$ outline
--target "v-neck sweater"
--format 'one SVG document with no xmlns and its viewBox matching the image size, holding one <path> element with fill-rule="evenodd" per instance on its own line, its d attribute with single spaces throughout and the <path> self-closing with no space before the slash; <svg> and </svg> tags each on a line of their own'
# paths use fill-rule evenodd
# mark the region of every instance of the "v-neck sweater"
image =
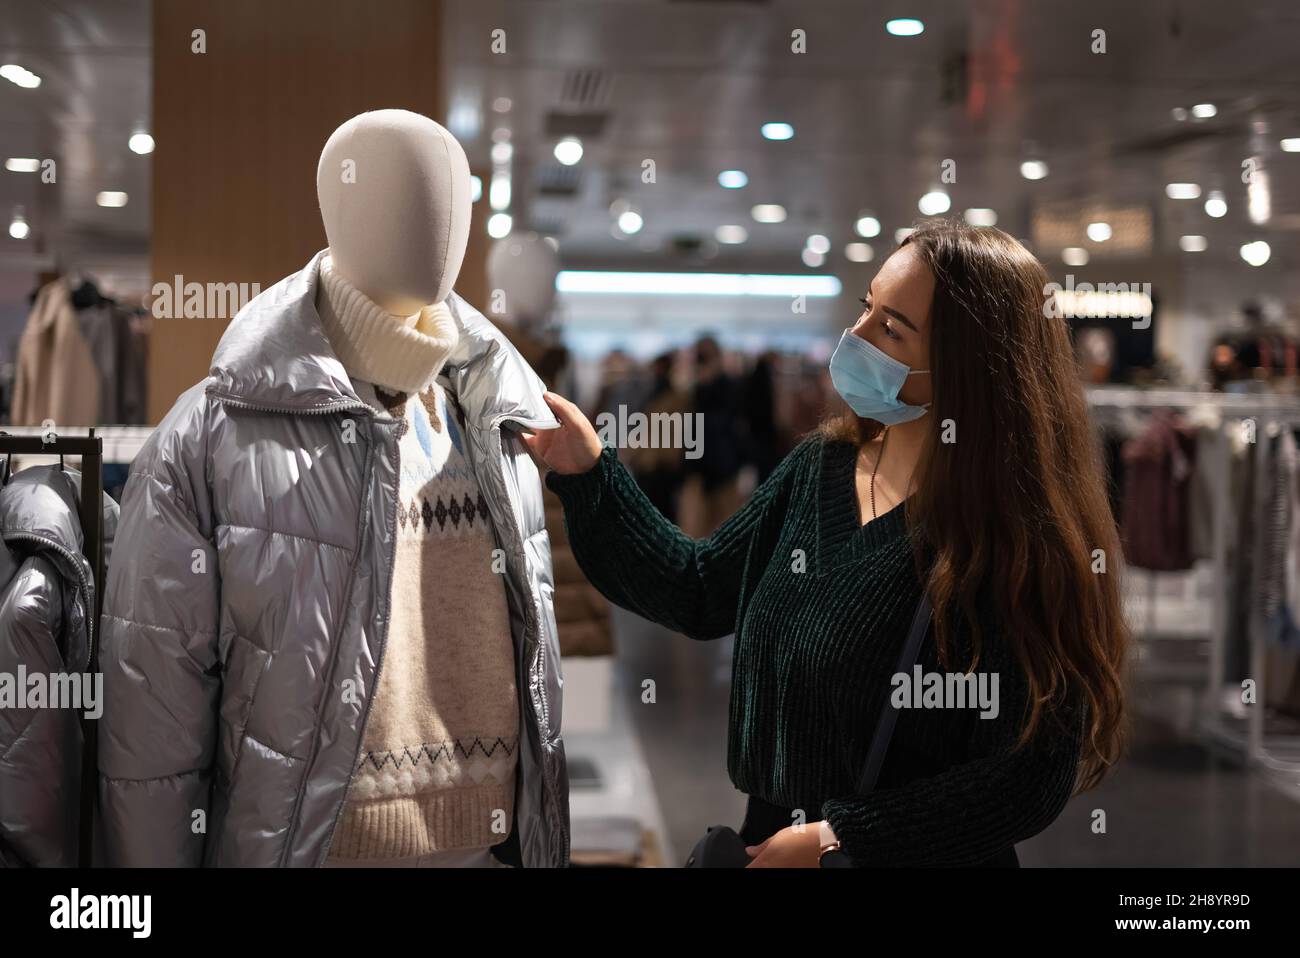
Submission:
<svg viewBox="0 0 1300 958">
<path fill-rule="evenodd" d="M 546 483 L 561 498 L 574 555 L 594 585 L 613 602 L 690 638 L 704 640 L 735 634 L 727 748 L 728 773 L 737 789 L 777 806 L 803 811 L 803 821 L 827 820 L 851 860 L 857 866 L 980 865 L 1041 830 L 1059 814 L 1074 788 L 1081 738 L 1046 722 L 1026 746 L 1016 750 L 1027 693 L 1024 673 L 986 611 L 980 611 L 982 651 L 975 673 L 998 674 L 998 715 L 982 719 L 978 708 L 903 708 L 874 792 L 860 796 L 855 789 L 882 706 L 893 695 L 896 666 L 921 590 L 904 503 L 863 525 L 859 519 L 855 478 L 856 446 L 813 434 L 788 455 L 741 509 L 707 539 L 691 540 L 655 508 L 609 446 L 583 474 L 548 473 Z M 971 639 L 960 617 L 953 617 L 951 670 L 964 672 L 970 661 Z M 932 631 L 918 658 L 924 673 L 942 672 Z"/>
</svg>

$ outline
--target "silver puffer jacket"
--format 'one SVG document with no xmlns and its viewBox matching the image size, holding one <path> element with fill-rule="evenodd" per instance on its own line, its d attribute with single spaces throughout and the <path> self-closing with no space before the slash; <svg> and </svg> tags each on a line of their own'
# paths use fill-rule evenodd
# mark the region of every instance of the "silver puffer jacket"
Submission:
<svg viewBox="0 0 1300 958">
<path fill-rule="evenodd" d="M 80 472 L 51 463 L 18 471 L 0 491 L 0 671 L 16 683 L 21 668 L 27 676 L 63 676 L 86 671 L 95 637 L 91 633 L 96 586 L 91 565 L 83 553 L 83 536 L 77 504 L 80 499 Z M 83 707 L 0 708 L 0 866 L 63 867 L 77 864 L 82 747 L 80 716 L 93 708 L 88 700 Z M 106 563 L 111 560 L 118 505 L 104 494 L 103 549 Z"/>
<path fill-rule="evenodd" d="M 366 717 L 383 659 L 395 541 L 400 420 L 379 418 L 359 399 L 325 335 L 315 305 L 321 251 L 302 269 L 256 297 L 239 312 L 217 345 L 208 378 L 183 393 L 135 458 L 125 490 L 115 554 L 107 576 L 102 634 L 105 710 L 99 731 L 100 824 L 104 865 L 319 866 L 324 862 L 358 756 Z M 538 469 L 513 429 L 559 427 L 542 398 L 542 383 L 497 329 L 454 292 L 448 300 L 461 337 L 444 370 L 444 381 L 464 409 L 471 457 L 505 558 L 507 593 L 516 658 L 521 722 L 513 839 L 524 867 L 564 867 L 569 859 L 568 779 L 560 731 L 562 682 L 553 603 L 552 567 Z"/>
</svg>

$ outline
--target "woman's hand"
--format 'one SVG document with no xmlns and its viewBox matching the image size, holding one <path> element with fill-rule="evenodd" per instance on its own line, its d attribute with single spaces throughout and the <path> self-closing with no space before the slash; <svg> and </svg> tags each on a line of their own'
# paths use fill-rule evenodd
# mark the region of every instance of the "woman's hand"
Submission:
<svg viewBox="0 0 1300 958">
<path fill-rule="evenodd" d="M 588 471 L 597 462 L 603 447 L 598 435 L 587 418 L 577 406 L 558 394 L 548 391 L 543 394 L 546 402 L 561 423 L 561 428 L 521 433 L 521 437 L 537 462 L 560 474 L 574 474 Z"/>
<path fill-rule="evenodd" d="M 757 846 L 747 846 L 746 850 L 753 859 L 746 867 L 820 867 L 820 837 L 819 822 L 811 822 L 800 827 L 792 826 L 782 829 Z"/>
</svg>

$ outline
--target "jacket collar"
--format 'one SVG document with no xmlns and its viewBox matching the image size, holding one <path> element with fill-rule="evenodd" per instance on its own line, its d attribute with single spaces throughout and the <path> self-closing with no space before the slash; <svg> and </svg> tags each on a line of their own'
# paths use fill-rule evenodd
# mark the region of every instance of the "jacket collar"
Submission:
<svg viewBox="0 0 1300 958">
<path fill-rule="evenodd" d="M 240 310 L 222 336 L 213 354 L 206 391 L 218 399 L 230 399 L 272 411 L 291 413 L 326 412 L 362 403 L 342 363 L 330 344 L 315 305 L 320 279 L 320 263 L 327 250 L 321 250 L 302 268 L 256 296 Z M 560 426 L 542 397 L 545 386 L 502 332 L 453 290 L 446 300 L 461 335 L 443 370 L 468 420 L 485 429 L 506 418 L 543 429 Z"/>
</svg>

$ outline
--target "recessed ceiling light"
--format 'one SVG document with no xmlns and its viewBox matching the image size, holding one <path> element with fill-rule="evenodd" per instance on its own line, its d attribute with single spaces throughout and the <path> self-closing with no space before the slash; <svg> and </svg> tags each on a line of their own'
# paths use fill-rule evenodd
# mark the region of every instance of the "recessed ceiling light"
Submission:
<svg viewBox="0 0 1300 958">
<path fill-rule="evenodd" d="M 1104 242 L 1110 239 L 1112 235 L 1112 230 L 1109 224 L 1104 222 L 1093 222 L 1088 225 L 1086 229 L 1088 238 L 1094 242 Z"/>
<path fill-rule="evenodd" d="M 821 234 L 814 234 L 809 236 L 806 242 L 806 248 L 823 255 L 830 251 L 830 242 L 828 238 Z"/>
<path fill-rule="evenodd" d="M 935 190 L 924 194 L 918 202 L 918 208 L 923 215 L 932 216 L 941 214 L 947 211 L 951 205 L 950 197 L 944 192 Z"/>
<path fill-rule="evenodd" d="M 1187 120 L 1189 113 L 1187 109 L 1183 107 L 1176 107 L 1171 110 L 1171 115 L 1175 121 L 1182 122 Z"/>
<path fill-rule="evenodd" d="M 643 218 L 637 211 L 630 209 L 621 213 L 617 219 L 618 228 L 623 232 L 630 235 L 639 232 L 643 225 Z"/>
<path fill-rule="evenodd" d="M 823 265 L 826 255 L 806 247 L 801 251 L 801 257 L 805 265 L 811 268 L 817 268 Z"/>
<path fill-rule="evenodd" d="M 1300 152 L 1300 137 L 1295 137 L 1291 138 L 1285 138 L 1280 141 L 1280 147 L 1282 151 L 1291 153 Z"/>
<path fill-rule="evenodd" d="M 507 142 L 495 142 L 491 148 L 490 152 L 491 160 L 494 164 L 501 165 L 509 163 L 513 155 L 513 148 L 511 143 Z M 558 145 L 556 156 L 559 158 Z"/>
<path fill-rule="evenodd" d="M 511 141 L 512 137 L 511 128 L 502 126 L 494 128 L 491 135 L 491 139 L 493 143 L 507 143 Z"/>
<path fill-rule="evenodd" d="M 878 236 L 881 231 L 881 225 L 878 219 L 871 215 L 861 214 L 855 224 L 855 229 L 858 234 L 866 238 L 872 238 Z"/>
<path fill-rule="evenodd" d="M 1223 191 L 1215 190 L 1208 194 L 1204 207 L 1206 214 L 1215 218 L 1221 218 L 1227 213 L 1227 206 Z"/>
<path fill-rule="evenodd" d="M 1089 260 L 1089 255 L 1086 249 L 1079 247 L 1068 247 L 1062 250 L 1062 259 L 1065 264 L 1071 266 L 1082 266 L 1087 264 Z"/>
<path fill-rule="evenodd" d="M 574 137 L 566 137 L 558 142 L 554 149 L 554 156 L 562 165 L 571 166 L 577 164 L 583 156 L 583 148 L 580 140 Z"/>
<path fill-rule="evenodd" d="M 684 295 L 788 297 L 794 295 L 805 295 L 809 297 L 833 297 L 842 294 L 842 283 L 833 275 L 810 276 L 806 274 L 785 275 L 777 274 L 633 272 L 600 270 L 596 271 L 561 270 L 556 279 L 556 289 L 563 293 L 597 294 Z"/>
<path fill-rule="evenodd" d="M 502 96 L 494 99 L 492 105 L 493 111 L 499 113 L 506 113 L 510 111 L 512 107 L 512 102 L 510 98 Z"/>
<path fill-rule="evenodd" d="M 29 226 L 25 219 L 23 207 L 18 206 L 14 208 L 13 217 L 9 226 L 9 234 L 12 238 L 20 240 L 25 239 L 29 234 Z"/>
<path fill-rule="evenodd" d="M 130 138 L 128 142 L 129 149 L 134 152 L 141 155 L 146 155 L 152 153 L 155 147 L 155 142 L 151 135 L 145 132 L 136 132 Z"/>
<path fill-rule="evenodd" d="M 770 122 L 762 124 L 761 131 L 763 137 L 770 140 L 787 140 L 792 138 L 794 134 L 794 130 L 791 124 L 784 122 Z"/>
<path fill-rule="evenodd" d="M 925 26 L 921 20 L 912 18 L 897 18 L 886 21 L 885 28 L 890 35 L 903 37 L 920 35 L 923 31 Z"/>
<path fill-rule="evenodd" d="M 715 238 L 719 243 L 731 245 L 745 243 L 748 237 L 747 231 L 743 226 L 737 225 L 720 225 L 715 232 Z"/>
<path fill-rule="evenodd" d="M 966 210 L 964 216 L 968 225 L 980 227 L 991 227 L 997 224 L 997 216 L 994 210 L 987 208 L 972 208 Z"/>
<path fill-rule="evenodd" d="M 1025 179 L 1032 180 L 1040 180 L 1046 177 L 1048 173 L 1048 168 L 1046 163 L 1040 160 L 1028 160 L 1021 163 L 1020 170 L 1021 174 Z"/>
<path fill-rule="evenodd" d="M 96 199 L 97 204 L 102 207 L 116 208 L 125 206 L 128 201 L 128 194 L 120 191 L 102 191 L 97 194 Z"/>
<path fill-rule="evenodd" d="M 868 262 L 872 260 L 873 256 L 873 250 L 871 245 L 863 242 L 853 242 L 846 245 L 844 250 L 846 258 L 853 262 Z"/>
<path fill-rule="evenodd" d="M 40 86 L 41 78 L 18 64 L 5 64 L 0 67 L 0 77 L 7 79 L 21 87 L 29 89 L 33 89 Z"/>
<path fill-rule="evenodd" d="M 1172 199 L 1197 199 L 1201 194 L 1201 189 L 1198 184 L 1192 183 L 1169 183 L 1166 187 L 1166 196 Z"/>
<path fill-rule="evenodd" d="M 1184 235 L 1180 237 L 1179 244 L 1181 249 L 1186 252 L 1200 252 L 1205 250 L 1208 244 L 1205 236 L 1197 235 Z"/>
<path fill-rule="evenodd" d="M 477 202 L 481 199 L 482 193 L 482 179 L 477 175 L 471 175 L 471 202 Z"/>
<path fill-rule="evenodd" d="M 487 224 L 487 229 L 489 234 L 492 238 L 499 239 L 503 238 L 510 233 L 512 226 L 512 218 L 508 213 L 498 212 L 489 217 Z"/>
<path fill-rule="evenodd" d="M 504 211 L 510 206 L 512 193 L 512 185 L 510 176 L 505 173 L 494 173 L 491 178 L 489 186 L 489 204 L 492 209 L 498 211 Z"/>
<path fill-rule="evenodd" d="M 759 204 L 752 207 L 751 214 L 755 221 L 762 223 L 780 223 L 786 219 L 786 211 L 784 207 L 778 204 Z"/>
<path fill-rule="evenodd" d="M 1240 255 L 1248 264 L 1256 267 L 1264 265 L 1270 258 L 1271 251 L 1268 242 L 1260 240 L 1240 246 Z"/>
<path fill-rule="evenodd" d="M 733 169 L 720 172 L 718 176 L 718 182 L 722 187 L 730 189 L 737 189 L 742 188 L 747 185 L 748 181 L 747 174 L 740 170 Z"/>
<path fill-rule="evenodd" d="M 35 172 L 39 169 L 40 161 L 35 158 L 7 158 L 5 165 L 6 170 L 13 172 L 25 172 L 23 173 Z"/>
<path fill-rule="evenodd" d="M 1211 118 L 1217 114 L 1217 107 L 1211 103 L 1202 103 L 1193 106 L 1191 112 L 1193 117 L 1200 119 Z"/>
</svg>

